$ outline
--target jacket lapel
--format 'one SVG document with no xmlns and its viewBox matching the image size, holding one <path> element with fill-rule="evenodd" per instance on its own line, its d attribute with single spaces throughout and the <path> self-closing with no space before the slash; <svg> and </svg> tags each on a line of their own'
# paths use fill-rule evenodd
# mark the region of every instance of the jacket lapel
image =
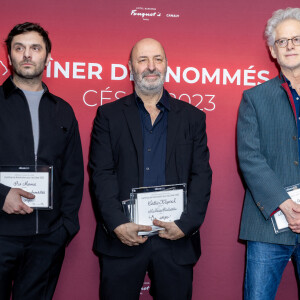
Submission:
<svg viewBox="0 0 300 300">
<path fill-rule="evenodd" d="M 143 164 L 144 166 L 143 157 L 143 144 L 142 131 L 140 118 L 138 108 L 135 102 L 134 94 L 131 94 L 124 102 L 124 114 L 127 121 L 128 126 L 134 145 L 135 146 L 137 155 L 139 172 L 139 184 L 142 185 L 143 181 Z"/>
<path fill-rule="evenodd" d="M 293 110 L 294 115 L 296 123 L 297 123 L 297 118 L 298 120 L 296 113 L 296 109 L 292 94 L 288 84 L 286 81 L 286 80 L 283 74 L 281 73 L 280 72 L 279 78 L 281 81 L 281 85 L 286 92 L 287 93 L 290 104 Z"/>
<path fill-rule="evenodd" d="M 169 95 L 170 106 L 170 110 L 168 113 L 167 137 L 167 141 L 166 160 L 166 166 L 167 166 L 171 155 L 174 149 L 174 145 L 176 138 L 177 133 L 178 131 L 178 127 L 181 122 L 180 117 L 181 119 L 180 111 L 176 101 L 180 101 L 181 100 L 176 100 L 170 97 Z"/>
<path fill-rule="evenodd" d="M 131 94 L 124 102 L 124 114 L 126 118 L 127 122 L 137 154 L 139 169 L 139 184 L 142 185 L 143 183 L 143 173 L 144 175 L 143 167 L 144 163 L 143 158 L 143 143 L 141 123 L 138 108 L 135 102 L 134 94 Z M 176 101 L 180 101 L 181 100 L 176 100 L 169 96 L 170 106 L 170 110 L 168 113 L 167 138 L 166 161 L 166 166 L 167 166 L 174 148 L 174 143 L 175 143 L 178 130 L 178 127 L 181 122 L 180 120 L 181 116 L 179 108 Z"/>
</svg>

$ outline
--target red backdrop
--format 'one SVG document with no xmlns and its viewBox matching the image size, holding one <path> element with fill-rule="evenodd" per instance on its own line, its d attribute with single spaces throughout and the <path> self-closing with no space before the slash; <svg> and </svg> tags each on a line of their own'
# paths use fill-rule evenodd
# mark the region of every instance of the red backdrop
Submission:
<svg viewBox="0 0 300 300">
<path fill-rule="evenodd" d="M 27 21 L 38 22 L 47 30 L 53 43 L 52 60 L 43 79 L 51 91 L 69 102 L 74 108 L 80 127 L 86 173 L 84 195 L 80 213 L 81 230 L 67 249 L 66 256 L 54 300 L 71 299 L 98 299 L 99 272 L 98 261 L 92 250 L 95 222 L 89 195 L 87 167 L 91 128 L 97 107 L 131 92 L 132 86 L 127 73 L 127 63 L 130 50 L 134 43 L 143 37 L 152 37 L 161 41 L 165 48 L 169 64 L 169 76 L 165 87 L 178 98 L 191 103 L 207 113 L 207 129 L 213 175 L 212 195 L 205 222 L 201 229 L 202 245 L 202 255 L 194 270 L 194 290 L 193 299 L 218 299 L 229 300 L 242 299 L 242 291 L 244 268 L 245 245 L 237 240 L 244 193 L 237 165 L 236 154 L 236 131 L 237 112 L 243 90 L 274 77 L 278 72 L 268 53 L 263 37 L 263 32 L 266 21 L 276 9 L 300 5 L 298 0 L 265 0 L 198 1 L 192 0 L 174 0 L 170 1 L 152 0 L 103 0 L 25 1 L 16 0 L 1 2 L 0 40 L 4 41 L 9 31 L 15 24 Z M 285 271 L 276 299 L 297 299 L 296 280 L 290 263 Z M 6 50 L 3 43 L 0 53 L 0 84 L 9 76 Z M 140 299 L 150 299 L 148 292 L 150 282 L 146 279 Z"/>
</svg>

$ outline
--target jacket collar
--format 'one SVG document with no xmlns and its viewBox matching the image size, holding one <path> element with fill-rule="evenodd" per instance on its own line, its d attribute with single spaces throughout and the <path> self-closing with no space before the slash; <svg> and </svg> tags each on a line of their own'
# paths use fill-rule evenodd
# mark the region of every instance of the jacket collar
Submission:
<svg viewBox="0 0 300 300">
<path fill-rule="evenodd" d="M 7 99 L 9 98 L 11 94 L 21 91 L 14 83 L 12 79 L 12 76 L 11 76 L 7 78 L 3 84 L 3 90 L 5 99 Z M 54 96 L 50 93 L 48 88 L 44 82 L 42 82 L 42 86 L 45 92 L 43 93 L 48 95 L 50 99 L 56 103 L 57 103 L 57 101 Z"/>
<path fill-rule="evenodd" d="M 295 105 L 291 91 L 289 87 L 289 85 L 287 81 L 286 80 L 285 76 L 284 76 L 281 71 L 278 77 L 281 83 L 282 88 L 285 90 L 288 96 L 289 101 L 293 111 L 295 117 L 296 123 L 297 121 L 296 109 Z"/>
<path fill-rule="evenodd" d="M 285 80 L 284 76 L 282 72 L 280 72 L 278 76 L 278 77 L 282 84 L 283 82 L 284 84 Z"/>
</svg>

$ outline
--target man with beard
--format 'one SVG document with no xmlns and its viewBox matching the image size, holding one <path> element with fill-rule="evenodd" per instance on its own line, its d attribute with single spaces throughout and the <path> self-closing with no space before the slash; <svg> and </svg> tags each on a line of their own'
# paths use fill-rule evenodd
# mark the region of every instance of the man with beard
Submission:
<svg viewBox="0 0 300 300">
<path fill-rule="evenodd" d="M 158 41 L 147 37 L 136 43 L 131 52 L 129 66 L 135 85 L 134 93 L 116 101 L 99 107 L 94 123 L 91 145 L 90 165 L 97 220 L 97 227 L 94 244 L 94 250 L 99 255 L 100 269 L 100 299 L 138 299 L 146 271 L 151 279 L 150 293 L 155 299 L 172 300 L 191 299 L 192 289 L 193 267 L 200 255 L 200 241 L 199 228 L 204 219 L 210 194 L 211 178 L 205 124 L 205 114 L 189 104 L 173 99 L 163 87 L 167 69 L 167 60 L 164 49 Z M 179 219 L 172 222 L 154 220 L 153 224 L 163 228 L 158 235 L 147 237 L 138 235 L 138 231 L 150 231 L 152 227 L 141 224 L 131 223 L 123 212 L 121 201 L 128 199 L 133 188 L 176 184 L 187 183 L 187 207 Z"/>
<path fill-rule="evenodd" d="M 17 170 L 31 170 L 23 176 L 31 178 L 34 170 L 39 170 L 40 166 L 53 172 L 49 175 L 53 190 L 53 205 L 46 206 L 43 210 L 28 206 L 34 200 L 35 195 L 21 188 L 29 184 L 8 185 L 1 176 L 0 183 L 0 247 L 0 299 L 9 300 L 11 296 L 14 300 L 52 299 L 64 257 L 66 245 L 79 230 L 78 213 L 82 197 L 83 183 L 83 163 L 81 145 L 77 121 L 70 105 L 60 98 L 50 93 L 47 87 L 42 81 L 42 74 L 50 59 L 51 43 L 47 32 L 37 24 L 27 22 L 15 26 L 9 34 L 6 40 L 9 63 L 12 69 L 12 76 L 7 79 L 0 88 L 0 168 L 5 171 L 7 167 L 13 168 L 12 178 Z M 37 191 L 46 192 L 45 187 L 37 186 Z M 29 180 L 31 186 L 38 184 Z"/>
</svg>

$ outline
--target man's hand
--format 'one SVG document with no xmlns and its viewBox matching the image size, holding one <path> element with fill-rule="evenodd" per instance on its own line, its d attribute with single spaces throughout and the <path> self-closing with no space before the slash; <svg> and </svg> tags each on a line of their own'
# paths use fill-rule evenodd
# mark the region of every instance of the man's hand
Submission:
<svg viewBox="0 0 300 300">
<path fill-rule="evenodd" d="M 5 199 L 5 201 L 2 210 L 8 214 L 23 214 L 21 215 L 29 214 L 33 212 L 33 209 L 28 206 L 24 203 L 22 202 L 21 197 L 22 196 L 28 199 L 34 199 L 35 195 L 18 188 L 11 188 Z"/>
<path fill-rule="evenodd" d="M 114 231 L 117 236 L 120 240 L 121 242 L 129 246 L 137 246 L 140 244 L 144 243 L 147 239 L 147 237 L 139 236 L 138 237 L 138 232 L 141 231 L 152 231 L 152 226 L 138 225 L 134 223 L 126 223 L 120 225 L 114 229 Z"/>
<path fill-rule="evenodd" d="M 300 205 L 295 203 L 293 200 L 289 199 L 285 201 L 278 207 L 281 209 L 285 216 L 289 225 L 289 227 L 292 231 L 296 233 L 300 233 Z"/>
<path fill-rule="evenodd" d="M 165 222 L 157 220 L 154 220 L 153 223 L 156 226 L 162 227 L 165 229 L 159 231 L 159 236 L 162 238 L 173 240 L 176 240 L 181 238 L 185 236 L 185 235 L 181 230 L 175 223 L 176 222 Z"/>
</svg>

